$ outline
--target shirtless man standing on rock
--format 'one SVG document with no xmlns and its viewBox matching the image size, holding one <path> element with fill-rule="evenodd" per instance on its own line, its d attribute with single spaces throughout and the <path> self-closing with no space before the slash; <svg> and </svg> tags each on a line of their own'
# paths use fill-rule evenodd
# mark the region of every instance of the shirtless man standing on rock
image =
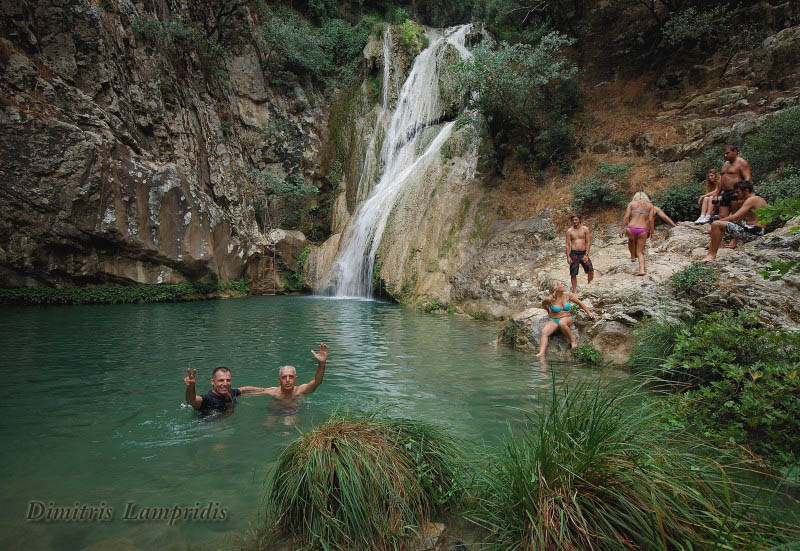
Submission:
<svg viewBox="0 0 800 551">
<path fill-rule="evenodd" d="M 570 219 L 572 226 L 566 230 L 566 250 L 567 260 L 570 267 L 571 285 L 573 293 L 577 293 L 577 277 L 580 266 L 583 266 L 584 272 L 588 274 L 588 279 L 587 283 L 591 283 L 593 279 L 594 273 L 593 267 L 589 257 L 589 252 L 591 245 L 591 236 L 589 228 L 585 225 L 581 225 L 581 217 L 577 214 L 571 214 Z"/>
<path fill-rule="evenodd" d="M 737 193 L 734 187 L 738 182 L 747 181 L 752 181 L 749 163 L 743 158 L 738 156 L 738 147 L 733 145 L 726 145 L 723 154 L 725 161 L 722 167 L 715 195 L 719 196 L 719 219 L 727 217 L 730 213 L 731 207 L 731 203 L 737 199 Z"/>
</svg>

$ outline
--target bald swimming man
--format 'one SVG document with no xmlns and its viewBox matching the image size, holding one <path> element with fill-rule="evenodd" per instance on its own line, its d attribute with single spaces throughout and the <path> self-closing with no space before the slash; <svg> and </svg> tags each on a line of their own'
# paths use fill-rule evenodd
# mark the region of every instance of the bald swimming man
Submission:
<svg viewBox="0 0 800 551">
<path fill-rule="evenodd" d="M 262 389 L 260 392 L 250 393 L 252 395 L 261 395 L 266 394 L 277 400 L 288 401 L 294 400 L 303 395 L 309 394 L 313 393 L 322 382 L 324 377 L 326 361 L 328 354 L 328 345 L 324 343 L 320 343 L 317 351 L 311 351 L 312 355 L 317 359 L 318 363 L 314 379 L 308 383 L 296 385 L 297 377 L 295 366 L 282 366 L 279 371 L 279 386 Z"/>
</svg>

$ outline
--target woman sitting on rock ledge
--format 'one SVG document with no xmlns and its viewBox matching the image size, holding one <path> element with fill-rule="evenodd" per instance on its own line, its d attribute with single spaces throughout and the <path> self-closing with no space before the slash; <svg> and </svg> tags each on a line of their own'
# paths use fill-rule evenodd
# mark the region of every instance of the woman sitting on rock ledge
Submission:
<svg viewBox="0 0 800 551">
<path fill-rule="evenodd" d="M 568 339 L 572 348 L 576 347 L 577 343 L 571 331 L 572 320 L 570 309 L 572 301 L 585 311 L 590 318 L 594 320 L 594 314 L 578 299 L 577 295 L 571 292 L 565 292 L 565 284 L 558 280 L 552 280 L 549 285 L 550 296 L 545 298 L 542 303 L 550 318 L 543 326 L 540 341 L 540 350 L 537 356 L 544 356 L 548 345 L 549 336 L 559 329 Z"/>
</svg>

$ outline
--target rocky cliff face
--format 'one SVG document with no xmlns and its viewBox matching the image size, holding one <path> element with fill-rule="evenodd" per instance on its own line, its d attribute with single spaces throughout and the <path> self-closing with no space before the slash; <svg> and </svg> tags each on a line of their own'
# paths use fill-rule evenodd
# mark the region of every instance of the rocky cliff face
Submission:
<svg viewBox="0 0 800 551">
<path fill-rule="evenodd" d="M 311 184 L 319 171 L 319 151 L 327 134 L 325 101 L 312 103 L 299 88 L 291 99 L 274 93 L 263 70 L 255 36 L 245 36 L 233 56 L 223 60 L 228 80 L 211 75 L 194 50 L 168 54 L 131 28 L 138 17 L 188 12 L 191 2 L 66 1 L 48 0 L 35 2 L 2 0 L 0 31 L 0 286 L 100 282 L 176 283 L 185 279 L 224 280 L 243 276 L 247 261 L 267 240 L 257 222 L 258 185 L 249 175 L 253 168 L 267 169 L 280 177 L 298 171 Z"/>
</svg>

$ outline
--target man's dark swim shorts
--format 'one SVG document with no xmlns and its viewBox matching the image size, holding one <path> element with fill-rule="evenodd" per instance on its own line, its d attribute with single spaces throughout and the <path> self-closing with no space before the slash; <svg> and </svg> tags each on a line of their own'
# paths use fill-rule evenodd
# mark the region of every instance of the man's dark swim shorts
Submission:
<svg viewBox="0 0 800 551">
<path fill-rule="evenodd" d="M 737 200 L 737 194 L 735 189 L 733 189 L 724 191 L 721 195 L 719 205 L 722 207 L 730 207 L 732 202 L 733 201 Z"/>
<path fill-rule="evenodd" d="M 585 273 L 593 273 L 593 266 L 588 256 L 587 258 L 585 251 L 580 251 L 572 250 L 570 253 L 570 276 L 577 276 L 579 272 L 579 268 L 582 264 Z"/>
</svg>

